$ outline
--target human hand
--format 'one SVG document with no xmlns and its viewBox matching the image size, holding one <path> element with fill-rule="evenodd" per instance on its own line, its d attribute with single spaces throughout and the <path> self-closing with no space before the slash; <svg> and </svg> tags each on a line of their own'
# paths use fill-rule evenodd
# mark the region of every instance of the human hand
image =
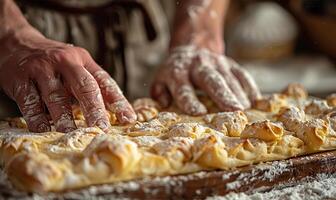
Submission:
<svg viewBox="0 0 336 200">
<path fill-rule="evenodd" d="M 151 92 L 152 97 L 158 101 L 163 107 L 167 106 L 174 100 L 179 108 L 186 113 L 192 115 L 199 115 L 207 112 L 206 107 L 199 101 L 195 92 L 195 87 L 204 91 L 218 106 L 222 111 L 230 111 L 242 109 L 250 107 L 251 103 L 260 96 L 260 92 L 253 79 L 249 74 L 234 61 L 224 56 L 223 27 L 225 15 L 229 1 L 223 0 L 204 1 L 192 0 L 185 0 L 176 6 L 176 12 L 170 44 L 170 53 L 167 59 L 160 68 L 152 85 Z"/>
<path fill-rule="evenodd" d="M 167 106 L 171 103 L 172 99 L 176 102 L 177 106 L 184 112 L 191 115 L 198 115 L 207 113 L 206 107 L 196 98 L 195 87 L 204 91 L 217 105 L 222 111 L 231 111 L 244 109 L 250 107 L 252 102 L 260 97 L 260 92 L 252 77 L 242 68 L 235 62 L 219 53 L 216 53 L 205 48 L 201 49 L 191 45 L 189 46 L 183 46 L 173 49 L 169 57 L 160 69 L 152 86 L 151 95 L 163 106 Z"/>
<path fill-rule="evenodd" d="M 105 108 L 116 113 L 117 118 L 120 123 L 129 123 L 135 121 L 136 116 L 131 106 L 123 95 L 115 81 L 99 66 L 95 62 L 90 55 L 85 49 L 50 40 L 45 38 L 39 34 L 35 34 L 36 31 L 20 31 L 23 33 L 16 33 L 5 41 L 11 42 L 11 46 L 16 47 L 5 53 L 0 51 L 0 86 L 3 91 L 16 102 L 27 123 L 30 130 L 36 132 L 43 132 L 50 131 L 50 125 L 45 108 L 47 108 L 49 112 L 57 131 L 64 132 L 68 132 L 76 129 L 71 108 L 71 98 L 73 97 L 77 99 L 84 114 L 88 126 L 97 126 L 104 130 L 108 129 L 110 125 Z"/>
</svg>

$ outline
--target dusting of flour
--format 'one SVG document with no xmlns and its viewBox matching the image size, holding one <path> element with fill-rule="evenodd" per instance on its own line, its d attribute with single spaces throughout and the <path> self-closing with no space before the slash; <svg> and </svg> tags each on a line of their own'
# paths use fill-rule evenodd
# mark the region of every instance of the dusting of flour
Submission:
<svg viewBox="0 0 336 200">
<path fill-rule="evenodd" d="M 231 193 L 227 195 L 223 196 L 218 196 L 208 197 L 207 200 L 264 200 L 268 199 L 277 200 L 313 200 L 336 199 L 336 174 L 332 175 L 324 174 L 319 174 L 316 178 L 312 179 L 313 178 L 306 178 L 295 185 L 290 187 L 277 187 L 267 192 L 261 193 L 263 192 L 257 192 L 252 194 L 240 193 Z"/>
</svg>

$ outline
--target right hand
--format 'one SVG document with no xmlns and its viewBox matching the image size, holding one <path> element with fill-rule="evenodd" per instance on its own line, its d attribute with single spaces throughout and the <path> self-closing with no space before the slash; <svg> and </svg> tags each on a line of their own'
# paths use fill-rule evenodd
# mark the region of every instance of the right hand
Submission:
<svg viewBox="0 0 336 200">
<path fill-rule="evenodd" d="M 176 8 L 176 14 L 170 44 L 170 51 L 168 56 L 159 69 L 151 88 L 151 95 L 155 99 L 164 107 L 168 106 L 174 101 L 180 110 L 190 115 L 201 115 L 206 113 L 207 109 L 203 103 L 198 99 L 196 91 L 198 89 L 202 91 L 212 99 L 221 111 L 231 111 L 249 108 L 254 101 L 260 97 L 260 92 L 253 78 L 242 68 L 235 62 L 225 56 L 224 48 L 223 27 L 226 10 L 228 7 L 228 1 L 222 0 L 203 1 L 189 0 L 184 0 Z"/>
<path fill-rule="evenodd" d="M 196 94 L 196 87 L 206 93 L 217 105 L 221 111 L 232 111 L 245 109 L 250 107 L 253 102 L 262 96 L 254 80 L 247 71 L 240 67 L 237 63 L 221 54 L 205 48 L 211 45 L 203 44 L 204 48 L 200 48 L 195 45 L 184 46 L 178 47 L 173 50 L 168 58 L 160 68 L 153 83 L 151 93 L 152 97 L 158 101 L 163 107 L 167 107 L 174 100 L 179 109 L 190 115 L 201 115 L 207 113 L 207 108 L 201 103 Z"/>
<path fill-rule="evenodd" d="M 45 38 L 40 34 L 36 34 L 36 31 L 26 31 L 28 32 L 17 33 L 7 39 L 16 45 L 10 52 L 0 53 L 0 88 L 11 98 L 16 102 L 27 123 L 29 130 L 35 132 L 44 132 L 52 130 L 49 122 L 45 108 L 47 108 L 57 131 L 64 132 L 73 131 L 76 127 L 72 114 L 71 103 L 71 98 L 74 97 L 78 100 L 85 117 L 88 126 L 97 126 L 106 131 L 110 126 L 105 107 L 115 113 L 120 123 L 128 123 L 136 121 L 136 116 L 131 106 L 123 95 L 115 81 L 99 66 L 95 62 L 90 55 L 85 49 L 50 40 Z"/>
</svg>

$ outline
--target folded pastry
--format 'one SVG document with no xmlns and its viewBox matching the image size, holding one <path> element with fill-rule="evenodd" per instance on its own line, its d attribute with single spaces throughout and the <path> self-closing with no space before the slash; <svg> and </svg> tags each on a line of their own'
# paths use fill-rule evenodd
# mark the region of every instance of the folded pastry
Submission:
<svg viewBox="0 0 336 200">
<path fill-rule="evenodd" d="M 239 137 L 241 132 L 243 131 L 248 122 L 248 120 L 245 114 L 241 111 L 237 111 L 235 112 L 225 112 L 208 115 L 205 116 L 204 119 L 206 123 L 215 129 L 222 132 L 226 135 L 233 137 Z"/>
<path fill-rule="evenodd" d="M 82 113 L 78 106 L 73 107 L 74 118 L 78 129 L 69 133 L 62 133 L 54 131 L 43 133 L 30 133 L 25 122 L 22 118 L 12 118 L 0 123 L 0 165 L 14 185 L 19 189 L 32 192 L 62 191 L 96 184 L 109 183 L 140 178 L 150 176 L 161 176 L 195 172 L 202 170 L 213 170 L 218 169 L 225 170 L 266 161 L 284 159 L 300 155 L 332 149 L 336 149 L 336 119 L 335 96 L 330 96 L 325 100 L 308 97 L 307 93 L 301 85 L 292 84 L 280 93 L 270 95 L 258 100 L 253 108 L 243 111 L 211 113 L 203 116 L 194 117 L 172 112 L 177 108 L 171 108 L 163 111 L 152 99 L 140 99 L 135 102 L 134 106 L 138 119 L 136 123 L 129 125 L 118 125 L 114 112 L 109 112 L 110 123 L 114 125 L 109 131 L 105 132 L 96 127 L 87 127 Z M 206 99 L 207 105 L 215 106 Z"/>
<path fill-rule="evenodd" d="M 280 140 L 283 135 L 284 129 L 283 131 L 283 127 L 279 124 L 266 120 L 264 121 L 256 122 L 251 124 L 247 126 L 241 134 L 241 138 L 254 138 L 262 140 L 268 142 Z"/>
</svg>

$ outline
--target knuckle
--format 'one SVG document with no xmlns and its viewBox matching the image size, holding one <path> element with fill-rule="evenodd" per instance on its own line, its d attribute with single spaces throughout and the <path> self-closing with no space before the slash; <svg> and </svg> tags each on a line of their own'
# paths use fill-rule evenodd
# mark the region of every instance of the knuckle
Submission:
<svg viewBox="0 0 336 200">
<path fill-rule="evenodd" d="M 229 59 L 227 57 L 223 56 L 217 56 L 216 59 L 217 57 L 217 62 L 222 66 L 225 68 L 226 68 L 230 67 L 230 63 L 231 64 Z"/>
<path fill-rule="evenodd" d="M 97 83 L 95 79 L 94 79 L 89 76 L 82 76 L 84 77 L 80 77 L 80 80 L 79 78 L 77 89 L 82 93 L 88 93 L 95 92 L 100 89 L 99 88 Z"/>
<path fill-rule="evenodd" d="M 216 89 L 221 88 L 223 85 L 224 80 L 222 76 L 214 71 L 205 71 L 205 72 L 200 74 L 201 78 L 202 78 L 205 85 L 209 85 L 211 88 Z"/>
<path fill-rule="evenodd" d="M 37 123 L 41 121 L 43 121 L 44 117 L 44 113 L 39 111 L 35 112 L 34 113 L 33 109 L 31 113 L 28 113 L 24 114 L 24 119 L 29 123 Z"/>
<path fill-rule="evenodd" d="M 203 78 L 209 74 L 210 74 L 211 69 L 207 68 L 209 67 L 204 66 L 200 66 L 198 67 L 193 70 L 195 76 L 197 76 L 201 78 Z"/>
<path fill-rule="evenodd" d="M 26 91 L 28 87 L 28 83 L 27 82 L 21 83 L 22 82 L 18 83 L 18 82 L 13 84 L 13 90 L 11 91 L 5 90 L 5 92 L 9 94 L 9 96 L 13 99 L 18 102 L 19 101 L 23 98 L 23 95 L 25 91 Z"/>
<path fill-rule="evenodd" d="M 112 94 L 117 95 L 121 96 L 122 95 L 122 91 L 121 90 L 115 81 L 111 78 L 107 78 L 105 79 L 104 79 L 100 82 L 100 86 L 103 91 L 107 93 L 114 93 Z"/>
<path fill-rule="evenodd" d="M 99 70 L 97 71 L 92 74 L 95 79 L 98 80 L 103 80 L 107 78 L 110 78 L 109 74 L 105 71 L 103 70 Z"/>
<path fill-rule="evenodd" d="M 116 81 L 112 78 L 110 77 L 108 73 L 102 70 L 103 71 L 99 71 L 93 74 L 94 77 L 97 81 L 98 82 L 100 87 L 103 88 L 108 87 L 112 87 L 110 86 L 116 87 L 117 85 Z"/>
<path fill-rule="evenodd" d="M 43 112 L 44 114 L 44 110 L 41 108 L 40 108 L 39 104 L 35 103 L 37 104 L 33 104 L 29 106 L 24 105 L 21 110 L 24 117 L 30 120 L 34 120 L 35 118 L 39 118 L 39 117 Z"/>
<path fill-rule="evenodd" d="M 16 101 L 18 104 L 23 115 L 29 118 L 36 116 L 37 116 L 41 113 L 44 113 L 44 110 L 41 104 L 41 100 L 40 96 L 37 92 L 32 86 L 26 85 L 22 90 L 22 94 L 18 94 Z"/>
<path fill-rule="evenodd" d="M 94 60 L 92 58 L 90 53 L 86 49 L 79 47 L 74 47 L 75 50 L 78 55 L 80 55 L 81 59 L 89 65 L 94 64 L 96 64 Z M 104 70 L 99 70 L 102 71 Z"/>
<path fill-rule="evenodd" d="M 195 95 L 193 90 L 191 86 L 187 85 L 183 85 L 179 87 L 176 91 L 176 100 L 182 102 L 184 102 L 185 103 L 190 101 L 191 100 L 195 99 Z"/>
<path fill-rule="evenodd" d="M 187 77 L 188 71 L 186 69 L 179 67 L 172 67 L 169 72 L 168 75 L 169 76 L 165 78 L 168 80 L 171 79 L 179 82 L 181 81 L 185 81 Z"/>
<path fill-rule="evenodd" d="M 30 92 L 30 93 L 23 97 L 23 102 L 22 102 L 24 107 L 28 108 L 30 110 L 29 108 L 34 108 L 39 107 L 40 103 L 40 97 L 37 93 L 33 92 Z"/>
<path fill-rule="evenodd" d="M 81 86 L 83 87 L 79 88 L 80 95 L 87 96 L 85 97 L 90 97 L 94 96 L 99 97 L 97 96 L 101 93 L 100 92 L 99 88 L 96 87 L 92 85 L 84 85 L 86 86 Z"/>
<path fill-rule="evenodd" d="M 97 122 L 102 121 L 108 121 L 107 115 L 105 110 L 106 109 L 97 107 L 91 106 L 93 107 L 88 107 L 83 109 L 87 112 L 83 113 L 85 114 L 85 118 L 87 119 L 88 123 L 89 126 L 93 126 L 97 124 Z"/>
<path fill-rule="evenodd" d="M 126 100 L 122 98 L 123 99 L 120 99 L 112 103 L 108 104 L 107 105 L 107 109 L 112 112 L 114 113 L 118 113 L 122 112 L 126 110 L 130 107 L 128 102 L 126 101 L 128 100 Z"/>
<path fill-rule="evenodd" d="M 45 88 L 42 91 L 42 97 L 44 101 L 48 104 L 54 104 L 65 103 L 68 101 L 70 101 L 70 98 L 63 85 L 59 79 L 55 78 L 51 78 L 47 83 Z M 44 77 L 45 79 L 46 81 L 46 77 Z"/>
<path fill-rule="evenodd" d="M 30 130 L 39 131 L 40 133 L 39 129 L 44 130 L 46 131 L 47 123 L 48 123 L 45 117 L 44 110 L 38 107 L 28 107 L 21 111 L 23 115 L 23 117 L 27 123 Z"/>
<path fill-rule="evenodd" d="M 49 94 L 45 95 L 48 97 L 45 99 L 46 103 L 51 104 L 63 104 L 67 103 L 69 99 L 68 97 L 63 90 L 59 89 L 60 90 L 56 90 L 49 92 Z"/>
<path fill-rule="evenodd" d="M 56 49 L 52 50 L 51 54 L 49 55 L 54 61 L 59 62 L 63 62 L 63 61 L 71 59 L 71 53 L 68 48 L 58 48 L 60 49 Z"/>
<path fill-rule="evenodd" d="M 102 107 L 93 103 L 89 104 L 86 102 L 82 102 L 84 101 L 80 102 L 81 107 L 83 111 L 83 113 L 85 117 L 86 121 L 91 122 L 95 121 L 95 120 L 103 118 L 103 119 L 107 118 L 107 114 L 105 108 Z"/>
<path fill-rule="evenodd" d="M 102 108 L 104 104 L 103 103 L 103 98 L 99 88 L 94 85 L 83 85 L 79 90 L 79 91 L 76 96 L 82 106 L 88 109 L 95 108 Z"/>
<path fill-rule="evenodd" d="M 47 56 L 51 61 L 52 62 L 57 63 L 61 63 L 63 64 L 64 62 L 69 63 L 77 62 L 81 62 L 81 54 L 78 50 L 78 47 L 67 46 L 63 47 L 53 48 L 46 52 Z"/>
<path fill-rule="evenodd" d="M 77 51 L 81 54 L 86 56 L 90 56 L 90 54 L 85 48 L 79 47 L 74 47 L 76 50 Z"/>
</svg>

